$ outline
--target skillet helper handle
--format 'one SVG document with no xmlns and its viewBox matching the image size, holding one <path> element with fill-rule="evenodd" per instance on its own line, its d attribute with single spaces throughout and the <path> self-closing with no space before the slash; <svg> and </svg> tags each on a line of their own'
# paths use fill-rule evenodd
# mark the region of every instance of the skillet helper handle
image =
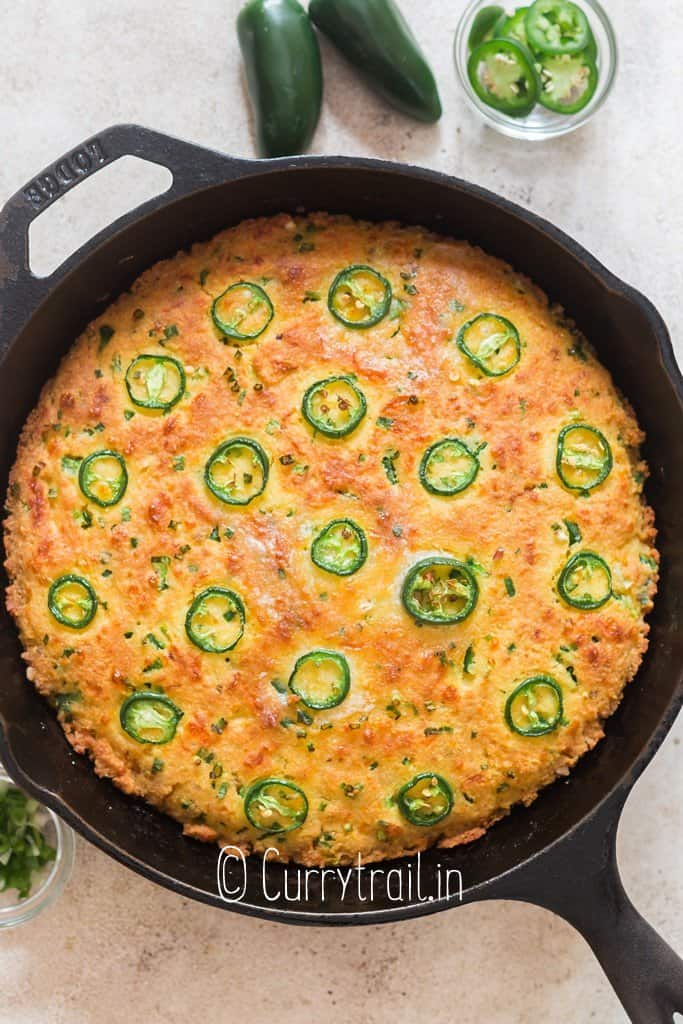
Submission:
<svg viewBox="0 0 683 1024">
<path fill-rule="evenodd" d="M 150 211 L 174 198 L 179 198 L 203 185 L 242 176 L 250 162 L 221 154 L 134 124 L 120 124 L 109 128 L 86 140 L 39 173 L 10 199 L 0 213 L 0 290 L 22 283 L 47 291 L 51 277 L 37 279 L 30 271 L 28 231 L 31 222 L 53 203 L 84 180 L 123 156 L 135 156 L 167 168 L 173 176 L 173 183 L 167 191 L 143 204 L 144 211 Z M 115 231 L 132 212 L 103 232 Z"/>
<path fill-rule="evenodd" d="M 683 1013 L 683 961 L 634 907 L 624 889 L 619 872 L 616 853 L 616 836 L 625 794 L 619 794 L 591 819 L 538 858 L 535 869 L 533 902 L 543 906 L 564 918 L 582 934 L 594 952 L 633 1024 L 672 1024 L 675 1012 Z M 529 875 L 525 880 L 521 871 L 517 898 L 529 900 Z"/>
</svg>

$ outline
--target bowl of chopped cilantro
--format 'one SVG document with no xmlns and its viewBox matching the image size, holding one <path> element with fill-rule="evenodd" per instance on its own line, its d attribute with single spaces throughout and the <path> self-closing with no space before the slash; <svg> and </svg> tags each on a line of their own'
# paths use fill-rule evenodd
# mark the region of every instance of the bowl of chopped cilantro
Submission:
<svg viewBox="0 0 683 1024">
<path fill-rule="evenodd" d="M 72 831 L 51 811 L 17 787 L 0 766 L 0 929 L 16 926 L 31 919 L 52 903 L 62 890 L 71 873 L 74 856 L 74 836 Z"/>
</svg>

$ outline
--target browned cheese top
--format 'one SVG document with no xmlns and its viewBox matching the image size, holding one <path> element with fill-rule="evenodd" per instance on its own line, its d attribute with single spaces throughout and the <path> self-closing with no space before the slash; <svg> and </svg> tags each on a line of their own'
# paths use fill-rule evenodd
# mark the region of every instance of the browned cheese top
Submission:
<svg viewBox="0 0 683 1024">
<path fill-rule="evenodd" d="M 395 224 L 373 224 L 322 214 L 247 221 L 149 270 L 76 340 L 25 426 L 11 480 L 6 538 L 10 609 L 18 623 L 31 681 L 54 704 L 71 744 L 92 757 L 97 771 L 181 821 L 187 833 L 256 850 L 275 845 L 283 857 L 310 864 L 384 859 L 439 843 L 450 845 L 474 839 L 518 801 L 527 802 L 596 743 L 644 653 L 657 567 L 652 513 L 643 500 L 640 427 L 588 343 L 529 280 L 471 245 Z M 437 555 L 464 564 L 479 593 L 470 614 L 450 624 L 422 624 L 403 607 L 402 586 L 413 565 Z M 237 437 L 261 445 L 268 466 L 264 488 L 244 504 L 228 503 L 206 486 L 206 465 L 219 446 Z M 316 381 L 346 376 L 364 397 L 367 411 L 353 431 L 336 439 L 313 429 L 302 413 L 303 396 Z M 610 446 L 611 468 L 600 484 L 581 491 L 563 484 L 556 465 L 559 432 L 574 424 L 595 428 Z M 215 586 L 238 596 L 245 612 L 242 634 L 230 650 L 206 651 L 187 632 L 188 611 L 198 595 Z M 459 330 L 482 313 L 503 317 L 519 332 L 519 360 L 499 376 L 488 376 L 457 342 Z M 349 670 L 348 693 L 333 707 L 313 709 L 288 686 L 297 659 L 317 649 L 341 655 Z M 213 300 L 243 281 L 267 293 L 274 316 L 251 342 L 224 336 L 212 319 Z M 480 464 L 473 481 L 455 494 L 435 495 L 423 485 L 419 467 L 428 448 L 442 439 L 459 440 Z M 329 522 L 350 519 L 366 536 L 367 558 L 357 570 L 341 576 L 313 564 L 311 544 Z M 570 558 L 587 550 L 600 556 L 611 572 L 611 588 L 600 608 L 577 608 L 561 597 L 559 577 Z M 387 311 L 373 327 L 346 326 L 328 308 L 328 292 L 340 271 L 360 264 L 382 277 L 358 277 L 361 299 L 342 287 L 336 302 L 348 318 L 364 319 L 363 288 L 391 287 Z M 96 597 L 92 619 L 80 629 L 60 622 L 50 609 L 49 588 L 66 575 L 87 581 Z M 109 506 L 91 500 L 107 482 L 80 486 L 82 461 L 98 451 L 115 452 L 99 468 L 114 475 L 125 464 L 126 492 Z M 552 720 L 554 694 L 561 693 L 562 713 L 546 732 L 516 732 L 509 719 L 538 728 L 539 719 L 523 694 L 505 718 L 510 696 L 526 679 L 549 676 L 556 688 L 537 691 L 542 722 Z M 218 463 L 218 485 L 246 497 L 265 481 L 262 464 L 244 467 L 252 448 L 240 448 L 236 466 Z M 224 299 L 231 322 L 257 328 L 268 311 L 256 289 Z M 473 351 L 500 369 L 515 347 L 479 349 L 498 322 L 488 319 L 464 331 Z M 163 693 L 167 702 L 140 704 L 137 738 L 122 726 L 121 709 L 132 694 Z M 218 597 L 216 636 L 239 633 L 239 613 Z M 183 367 L 184 391 L 169 409 L 137 405 L 130 393 L 164 402 L 178 390 L 178 366 L 157 360 L 169 356 Z M 317 398 L 318 413 L 344 417 L 346 398 L 333 388 Z M 77 585 L 75 614 L 87 616 L 88 595 Z M 153 716 L 173 718 L 167 735 Z M 328 687 L 340 663 L 327 661 Z"/>
</svg>

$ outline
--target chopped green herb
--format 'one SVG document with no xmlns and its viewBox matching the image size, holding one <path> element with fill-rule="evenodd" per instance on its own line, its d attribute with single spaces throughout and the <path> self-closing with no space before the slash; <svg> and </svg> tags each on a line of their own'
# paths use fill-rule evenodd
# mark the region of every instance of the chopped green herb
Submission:
<svg viewBox="0 0 683 1024">
<path fill-rule="evenodd" d="M 108 325 L 101 325 L 99 329 L 99 343 L 98 350 L 102 351 L 111 340 L 115 333 L 115 329 Z"/>
<path fill-rule="evenodd" d="M 164 650 L 166 646 L 163 641 L 159 640 L 154 634 L 150 632 L 143 638 L 143 643 L 154 647 L 159 650 Z"/>
<path fill-rule="evenodd" d="M 168 578 L 168 574 L 171 562 L 171 557 L 164 555 L 162 556 L 151 556 L 151 563 L 157 576 L 157 588 L 159 592 L 169 589 Z"/>
<path fill-rule="evenodd" d="M 81 457 L 67 456 L 62 456 L 61 463 L 62 469 L 66 472 L 73 474 L 77 473 L 82 459 Z"/>
<path fill-rule="evenodd" d="M 34 874 L 55 858 L 56 852 L 47 842 L 37 822 L 38 803 L 16 788 L 2 783 L 0 789 L 0 892 L 10 889 L 16 890 L 21 900 L 30 895 Z"/>
<path fill-rule="evenodd" d="M 571 520 L 565 519 L 564 521 L 569 537 L 569 542 L 570 546 L 582 541 L 582 534 L 578 525 Z"/>
<path fill-rule="evenodd" d="M 504 582 L 507 593 L 509 597 L 514 597 L 516 593 L 515 585 L 512 579 L 508 576 L 506 576 Z"/>
<path fill-rule="evenodd" d="M 346 797 L 354 798 L 364 789 L 364 785 L 360 783 L 353 784 L 344 782 L 340 784 L 340 788 Z"/>
<path fill-rule="evenodd" d="M 389 430 L 393 427 L 394 421 L 393 419 L 383 416 L 377 417 L 376 424 L 381 428 Z"/>
<path fill-rule="evenodd" d="M 159 657 L 152 662 L 148 664 L 143 667 L 142 671 L 146 674 L 153 671 L 157 671 L 163 668 L 163 662 Z"/>
<path fill-rule="evenodd" d="M 93 526 L 92 516 L 86 505 L 82 509 L 73 511 L 73 517 L 76 521 L 80 521 L 81 529 L 87 529 Z"/>
<path fill-rule="evenodd" d="M 183 471 L 185 468 L 185 458 L 182 454 L 174 457 L 173 462 L 173 467 L 174 471 Z"/>
<path fill-rule="evenodd" d="M 466 674 L 472 674 L 472 668 L 474 660 L 474 649 L 473 645 L 469 645 L 465 653 L 463 664 L 463 672 Z"/>
<path fill-rule="evenodd" d="M 387 477 L 391 484 L 398 484 L 398 476 L 396 466 L 395 464 L 400 455 L 399 449 L 392 448 L 387 450 L 381 461 Z"/>
</svg>

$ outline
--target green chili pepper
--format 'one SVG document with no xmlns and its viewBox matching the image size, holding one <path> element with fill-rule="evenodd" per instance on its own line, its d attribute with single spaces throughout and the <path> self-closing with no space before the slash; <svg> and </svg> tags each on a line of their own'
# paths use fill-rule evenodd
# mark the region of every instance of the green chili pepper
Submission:
<svg viewBox="0 0 683 1024">
<path fill-rule="evenodd" d="M 224 504 L 245 506 L 264 491 L 269 477 L 269 458 L 259 443 L 249 438 L 238 437 L 225 442 L 214 451 L 206 464 L 204 474 L 205 482 L 210 491 Z"/>
<path fill-rule="evenodd" d="M 244 795 L 244 808 L 246 817 L 252 826 L 268 834 L 282 834 L 298 828 L 304 823 L 308 812 L 308 801 L 302 789 L 294 783 L 276 778 L 267 778 L 253 783 Z"/>
<path fill-rule="evenodd" d="M 292 155 L 306 151 L 312 139 L 319 119 L 322 100 L 322 71 L 318 42 L 308 16 L 297 0 L 251 0 L 242 9 L 237 19 L 238 37 L 245 64 L 248 88 L 254 109 L 259 148 L 263 156 L 272 157 Z"/>
<path fill-rule="evenodd" d="M 403 584 L 401 595 L 405 610 L 418 621 L 425 624 L 440 625 L 456 623 L 465 619 L 475 608 L 478 598 L 478 584 L 468 565 L 450 557 L 434 556 L 416 563 L 408 573 Z"/>
<path fill-rule="evenodd" d="M 92 453 L 81 461 L 79 472 L 79 486 L 85 497 L 101 507 L 109 507 L 118 503 L 125 493 L 128 482 L 128 476 L 125 460 L 119 452 L 112 450 L 103 450 Z"/>
<path fill-rule="evenodd" d="M 356 523 L 349 519 L 340 519 L 329 522 L 315 538 L 311 547 L 311 558 L 315 565 L 327 572 L 340 576 L 351 575 L 360 569 L 366 561 L 368 552 L 367 540 L 364 532 Z"/>
<path fill-rule="evenodd" d="M 370 86 L 386 100 L 407 115 L 428 123 L 437 121 L 443 111 L 433 74 L 410 29 L 393 0 L 310 0 L 309 13 L 314 23 L 334 44 L 365 78 Z"/>
<path fill-rule="evenodd" d="M 216 326 L 225 337 L 238 342 L 251 342 L 262 334 L 273 318 L 274 310 L 269 297 L 262 287 L 253 283 L 240 281 L 230 286 L 212 303 L 212 318 Z"/>
<path fill-rule="evenodd" d="M 519 362 L 521 351 L 521 344 L 519 334 L 514 324 L 506 318 L 493 313 L 485 312 L 478 315 L 461 326 L 457 335 L 456 344 L 466 357 L 486 376 L 499 377 L 509 373 Z"/>
<path fill-rule="evenodd" d="M 337 376 L 316 382 L 307 389 L 302 399 L 302 413 L 306 421 L 317 431 L 328 437 L 341 438 L 351 433 L 359 424 L 366 414 L 367 406 L 365 397 L 352 378 L 345 376 Z"/>
<path fill-rule="evenodd" d="M 574 607 L 586 610 L 594 610 L 603 606 L 612 597 L 612 579 L 609 567 L 602 557 L 591 551 L 581 551 L 572 556 L 564 567 L 558 581 L 558 592 L 565 602 Z"/>
<path fill-rule="evenodd" d="M 521 44 L 511 38 L 493 38 L 479 45 L 470 55 L 468 62 L 468 76 L 473 89 L 482 102 L 512 117 L 524 117 L 530 113 L 538 100 L 539 84 L 532 54 Z"/>
<path fill-rule="evenodd" d="M 329 709 L 340 704 L 348 694 L 350 686 L 350 669 L 345 657 L 337 652 L 320 649 L 306 653 L 297 660 L 289 680 L 289 689 L 309 708 L 315 710 Z"/>
<path fill-rule="evenodd" d="M 184 369 L 181 363 L 174 357 L 144 354 L 136 357 L 127 368 L 125 379 L 126 385 L 131 401 L 141 408 L 169 411 L 182 397 L 185 391 L 186 381 Z"/>
<path fill-rule="evenodd" d="M 598 82 L 598 71 L 594 60 L 585 52 L 576 56 L 568 54 L 539 56 L 537 62 L 541 84 L 539 99 L 540 104 L 548 109 L 558 113 L 571 114 L 577 113 L 586 107 L 595 93 Z"/>
<path fill-rule="evenodd" d="M 423 827 L 435 825 L 449 815 L 453 806 L 453 792 L 447 781 L 439 775 L 429 772 L 423 772 L 414 777 L 401 788 L 396 797 L 397 804 L 401 813 L 411 824 Z"/>
<path fill-rule="evenodd" d="M 578 6 L 569 0 L 536 0 L 527 11 L 525 18 L 526 34 L 530 45 L 535 51 L 547 54 L 578 54 L 588 47 L 592 33 L 586 15 Z"/>
<path fill-rule="evenodd" d="M 91 622 L 95 615 L 98 605 L 97 595 L 89 582 L 82 577 L 74 574 L 67 574 L 53 581 L 48 591 L 48 608 L 55 619 L 61 624 L 76 629 L 83 629 Z"/>
<path fill-rule="evenodd" d="M 492 5 L 481 8 L 474 16 L 468 37 L 468 48 L 469 52 L 491 37 L 494 29 L 502 19 L 507 19 L 503 7 L 496 5 Z"/>
<path fill-rule="evenodd" d="M 526 30 L 525 21 L 528 7 L 521 7 L 515 11 L 512 15 L 503 17 L 496 23 L 493 34 L 496 38 L 509 38 L 529 48 Z"/>
<path fill-rule="evenodd" d="M 588 424 L 576 423 L 563 427 L 558 436 L 556 452 L 556 471 L 563 484 L 569 489 L 584 492 L 592 490 L 604 481 L 611 472 L 613 461 L 611 448 L 605 436 L 596 428 Z"/>
<path fill-rule="evenodd" d="M 363 329 L 376 325 L 386 316 L 390 308 L 392 296 L 391 284 L 373 268 L 363 265 L 352 265 L 339 272 L 332 283 L 328 295 L 328 308 L 335 318 L 348 327 L 355 329 Z"/>
<path fill-rule="evenodd" d="M 480 465 L 477 452 L 470 450 L 464 442 L 456 438 L 446 438 L 431 445 L 425 452 L 419 465 L 419 479 L 426 490 L 433 494 L 448 496 L 460 493 L 472 484 L 480 470 Z"/>
<path fill-rule="evenodd" d="M 195 646 L 208 653 L 224 653 L 234 648 L 243 636 L 246 616 L 244 605 L 239 595 L 229 589 L 222 587 L 210 587 L 197 594 L 192 602 L 186 616 L 185 626 L 188 637 Z"/>
<path fill-rule="evenodd" d="M 561 722 L 563 711 L 562 690 L 552 677 L 545 675 L 537 675 L 526 680 L 516 687 L 507 699 L 505 707 L 505 720 L 510 729 L 522 736 L 535 737 L 545 735 L 555 730 Z"/>
<path fill-rule="evenodd" d="M 183 713 L 168 696 L 161 692 L 147 691 L 139 691 L 130 695 L 123 703 L 120 710 L 120 724 L 124 731 L 133 739 L 140 743 L 158 745 L 167 743 L 175 736 L 176 730 Z"/>
</svg>

